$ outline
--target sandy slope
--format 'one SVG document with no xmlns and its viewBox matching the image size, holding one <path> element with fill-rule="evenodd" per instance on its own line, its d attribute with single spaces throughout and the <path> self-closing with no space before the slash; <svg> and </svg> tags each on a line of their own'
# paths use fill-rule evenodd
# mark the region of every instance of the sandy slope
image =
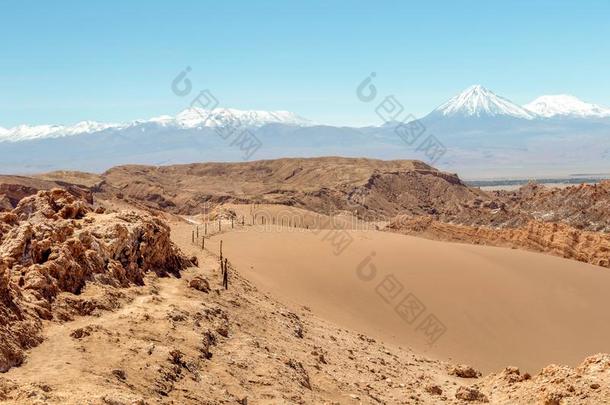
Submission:
<svg viewBox="0 0 610 405">
<path fill-rule="evenodd" d="M 184 223 L 173 223 L 173 239 L 185 252 L 197 255 L 200 267 L 185 271 L 182 278 L 157 278 L 153 273 L 147 277 L 145 286 L 120 290 L 123 297 L 121 307 L 115 311 L 101 311 L 92 316 L 84 316 L 67 323 L 45 322 L 45 342 L 28 352 L 26 363 L 0 376 L 0 402 L 14 404 L 211 404 L 356 404 L 389 403 L 412 404 L 442 402 L 453 404 L 462 403 L 454 397 L 460 386 L 475 383 L 478 379 L 463 379 L 449 374 L 450 365 L 431 361 L 422 356 L 338 327 L 318 317 L 302 306 L 286 306 L 256 290 L 236 272 L 232 271 L 229 291 L 221 290 L 216 257 L 191 245 L 191 226 Z M 207 294 L 188 287 L 194 277 L 203 277 L 209 281 L 211 289 Z M 83 292 L 84 298 L 104 295 L 94 284 Z"/>
<path fill-rule="evenodd" d="M 356 329 L 396 344 L 408 346 L 435 357 L 473 364 L 485 371 L 497 370 L 511 364 L 533 372 L 550 363 L 576 365 L 589 355 L 610 350 L 610 325 L 607 321 L 607 309 L 610 303 L 607 287 L 610 283 L 610 272 L 595 266 L 539 254 L 508 249 L 440 242 L 376 231 L 349 231 L 354 240 L 341 254 L 337 255 L 326 231 L 319 232 L 277 228 L 273 231 L 247 227 L 246 231 L 228 233 L 214 238 L 223 240 L 225 255 L 255 284 L 286 301 L 309 306 L 314 312 L 340 325 Z M 418 325 L 431 313 L 446 326 L 446 331 L 432 346 Z M 426 308 L 422 311 L 410 311 L 404 320 L 394 311 L 397 304 L 407 296 L 410 304 L 415 296 Z M 364 281 L 363 276 L 371 275 L 371 263 L 377 272 L 371 281 Z M 362 262 L 374 252 L 370 264 Z"/>
<path fill-rule="evenodd" d="M 158 278 L 151 274 L 145 279 L 145 286 L 117 289 L 91 284 L 80 294 L 83 300 L 120 295 L 117 309 L 81 316 L 70 322 L 45 322 L 45 342 L 29 352 L 25 363 L 0 376 L 0 402 L 14 404 L 272 404 L 456 404 L 488 402 L 494 404 L 561 404 L 606 403 L 610 400 L 610 355 L 599 355 L 588 358 L 577 368 L 550 366 L 537 375 L 526 375 L 513 368 L 499 368 L 496 374 L 480 378 L 470 369 L 432 360 L 416 352 L 340 327 L 322 318 L 316 310 L 292 302 L 282 303 L 254 287 L 241 274 L 250 276 L 258 270 L 246 268 L 232 269 L 228 291 L 221 289 L 215 247 L 209 243 L 212 253 L 191 245 L 192 224 L 173 222 L 172 239 L 184 252 L 198 256 L 200 266 L 183 271 L 182 278 Z M 232 244 L 241 238 L 264 239 L 264 235 L 253 233 L 225 233 L 225 255 L 237 258 L 237 250 L 250 244 Z M 202 277 L 208 280 L 211 289 L 208 293 L 189 288 L 191 280 Z M 281 234 L 290 246 L 307 239 Z M 307 249 L 311 240 L 301 246 Z"/>
</svg>

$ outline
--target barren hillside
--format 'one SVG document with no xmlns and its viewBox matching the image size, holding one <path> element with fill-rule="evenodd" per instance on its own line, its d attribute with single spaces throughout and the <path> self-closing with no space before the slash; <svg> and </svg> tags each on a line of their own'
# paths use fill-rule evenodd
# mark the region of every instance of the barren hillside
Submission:
<svg viewBox="0 0 610 405">
<path fill-rule="evenodd" d="M 329 322 L 308 306 L 282 302 L 248 282 L 241 273 L 253 271 L 229 264 L 229 288 L 222 288 L 216 248 L 203 249 L 192 242 L 194 226 L 170 215 L 172 243 L 194 259 L 187 261 L 168 239 L 169 228 L 156 218 L 140 212 L 94 213 L 86 202 L 59 190 L 24 199 L 13 212 L 3 214 L 1 308 L 2 354 L 6 373 L 0 376 L 0 401 L 12 404 L 140 404 L 173 403 L 196 404 L 305 404 L 312 403 L 347 404 L 430 404 L 434 403 L 555 404 L 604 403 L 610 400 L 610 357 L 601 354 L 589 357 L 577 368 L 552 365 L 531 375 L 512 366 L 484 377 L 473 367 L 442 362 Z M 225 255 L 237 255 L 238 246 L 225 245 Z"/>
<path fill-rule="evenodd" d="M 144 166 L 122 166 L 111 169 L 102 175 L 104 182 L 100 189 L 106 185 L 120 191 L 126 198 L 130 198 L 152 207 L 183 214 L 197 214 L 202 212 L 205 204 L 214 205 L 220 203 L 270 203 L 301 207 L 318 212 L 356 211 L 362 217 L 371 219 L 391 216 L 406 210 L 413 213 L 437 212 L 454 209 L 462 203 L 484 193 L 466 187 L 456 175 L 441 172 L 419 161 L 386 161 L 365 159 L 329 157 L 304 159 L 283 159 L 241 163 L 208 163 L 160 167 Z"/>
<path fill-rule="evenodd" d="M 524 212 L 529 214 L 532 219 L 548 222 L 562 222 L 578 229 L 590 231 L 610 232 L 610 181 L 606 180 L 596 184 L 584 184 L 560 188 L 554 188 L 533 184 L 526 185 L 513 192 L 496 192 L 497 196 L 505 202 L 511 212 L 517 213 Z"/>
</svg>

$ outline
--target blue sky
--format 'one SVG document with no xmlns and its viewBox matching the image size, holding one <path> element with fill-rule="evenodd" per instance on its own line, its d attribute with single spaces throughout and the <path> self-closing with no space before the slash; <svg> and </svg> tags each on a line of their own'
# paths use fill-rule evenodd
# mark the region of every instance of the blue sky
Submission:
<svg viewBox="0 0 610 405">
<path fill-rule="evenodd" d="M 82 120 L 123 121 L 175 113 L 185 108 L 189 101 L 170 92 L 170 82 L 185 66 L 192 66 L 191 80 L 196 89 L 210 88 L 223 106 L 244 109 L 289 110 L 319 122 L 338 124 L 378 123 L 372 105 L 357 100 L 354 88 L 371 72 L 377 72 L 375 84 L 382 95 L 394 94 L 412 113 L 420 117 L 467 86 L 478 83 L 520 104 L 543 94 L 566 93 L 610 107 L 610 1 L 428 1 L 424 2 L 388 1 L 109 1 L 97 2 L 71 1 L 20 1 L 0 2 L 0 126 L 49 123 L 69 124 Z"/>
</svg>

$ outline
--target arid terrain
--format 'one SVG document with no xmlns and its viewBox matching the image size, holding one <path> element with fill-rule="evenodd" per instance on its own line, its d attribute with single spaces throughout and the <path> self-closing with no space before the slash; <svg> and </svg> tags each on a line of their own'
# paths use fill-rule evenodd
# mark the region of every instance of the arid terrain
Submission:
<svg viewBox="0 0 610 405">
<path fill-rule="evenodd" d="M 437 239 L 524 249 L 547 253 L 606 267 L 610 266 L 608 255 L 610 248 L 607 235 L 610 228 L 610 181 L 559 188 L 530 184 L 513 191 L 485 191 L 465 185 L 456 174 L 441 172 L 419 161 L 389 161 L 328 157 L 305 159 L 284 159 L 239 163 L 208 163 L 168 166 L 119 166 L 101 174 L 73 172 L 52 172 L 33 177 L 0 176 L 0 209 L 11 209 L 21 197 L 52 187 L 63 187 L 92 201 L 109 202 L 123 206 L 187 216 L 207 215 L 221 206 L 253 204 L 256 208 L 239 209 L 240 217 L 252 216 L 253 209 L 270 219 L 275 216 L 306 218 L 310 222 L 328 215 L 343 223 L 342 227 L 355 228 L 366 226 L 352 223 L 357 220 L 380 226 L 390 223 L 388 230 Z M 324 226 L 320 221 L 316 221 L 316 227 Z"/>
<path fill-rule="evenodd" d="M 235 164 L 209 163 L 161 167 L 124 165 L 101 174 L 55 172 L 29 177 L 0 175 L 0 397 L 0 401 L 17 404 L 276 403 L 381 404 L 493 403 L 502 404 L 600 404 L 610 402 L 610 331 L 605 312 L 608 307 L 610 182 L 554 189 L 531 184 L 514 191 L 485 192 L 465 185 L 456 174 L 443 173 L 421 162 L 336 158 L 274 160 Z M 228 289 L 223 286 L 220 256 L 227 260 Z"/>
<path fill-rule="evenodd" d="M 320 231 L 285 229 L 264 229 L 259 226 L 240 232 L 230 232 L 211 239 L 211 250 L 218 250 L 217 241 L 221 237 L 226 256 L 242 271 L 242 276 L 285 302 L 299 303 L 339 325 L 364 332 L 384 341 L 407 347 L 436 358 L 472 364 L 484 372 L 491 372 L 509 364 L 531 373 L 554 361 L 576 366 L 588 353 L 605 351 L 610 337 L 610 327 L 605 316 L 610 300 L 605 288 L 610 282 L 610 273 L 592 265 L 541 254 L 511 249 L 442 242 L 372 230 L 354 230 L 346 233 L 352 242 L 338 255 L 330 239 L 333 231 Z M 439 335 L 431 338 L 417 326 L 431 315 L 439 320 Z"/>
</svg>

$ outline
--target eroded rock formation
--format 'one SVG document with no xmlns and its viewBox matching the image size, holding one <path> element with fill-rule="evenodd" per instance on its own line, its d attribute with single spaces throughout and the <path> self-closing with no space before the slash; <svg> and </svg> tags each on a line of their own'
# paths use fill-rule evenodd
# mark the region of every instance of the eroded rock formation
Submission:
<svg viewBox="0 0 610 405">
<path fill-rule="evenodd" d="M 65 312 L 70 303 L 78 303 L 79 308 L 73 308 L 76 314 L 83 311 L 83 303 L 67 295 L 63 301 L 57 299 L 61 293 L 80 294 L 88 283 L 92 282 L 113 288 L 142 285 L 145 272 L 154 272 L 161 276 L 169 274 L 179 275 L 180 270 L 188 266 L 189 262 L 171 242 L 169 228 L 161 220 L 145 214 L 128 211 L 108 214 L 96 214 L 87 202 L 62 189 L 51 189 L 22 199 L 13 211 L 0 213 L 0 371 L 5 371 L 23 361 L 23 350 L 34 346 L 40 342 L 41 319 L 56 319 L 57 306 L 60 301 L 62 314 L 59 318 L 67 318 Z"/>
<path fill-rule="evenodd" d="M 610 267 L 610 235 L 596 232 L 583 231 L 562 223 L 550 223 L 533 220 L 529 221 L 525 226 L 516 228 L 494 228 L 483 226 L 471 226 L 452 224 L 438 221 L 430 217 L 401 215 L 394 218 L 386 228 L 392 231 L 442 240 L 518 248 L 547 253 L 604 267 Z"/>
</svg>

